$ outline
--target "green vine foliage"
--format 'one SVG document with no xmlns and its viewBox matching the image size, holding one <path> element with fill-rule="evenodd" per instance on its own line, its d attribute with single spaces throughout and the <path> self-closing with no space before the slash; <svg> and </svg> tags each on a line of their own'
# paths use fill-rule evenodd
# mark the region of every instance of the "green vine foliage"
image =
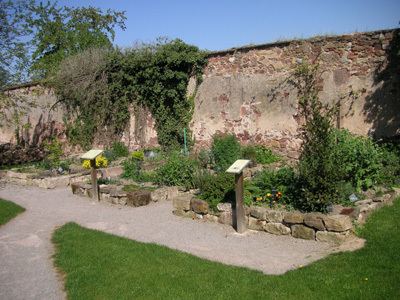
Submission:
<svg viewBox="0 0 400 300">
<path fill-rule="evenodd" d="M 110 86 L 111 94 L 117 97 L 125 97 L 129 95 L 137 104 L 147 106 L 156 120 L 156 128 L 158 135 L 158 141 L 164 150 L 176 149 L 184 143 L 183 128 L 190 137 L 189 123 L 194 109 L 194 95 L 187 98 L 187 86 L 191 76 L 196 76 L 197 84 L 201 82 L 203 67 L 206 62 L 206 54 L 194 46 L 185 44 L 182 40 L 176 39 L 171 41 L 167 39 L 160 39 L 154 44 L 141 44 L 132 49 L 123 51 L 114 51 L 112 61 L 116 60 L 120 63 L 119 70 L 112 74 L 114 83 Z"/>
<path fill-rule="evenodd" d="M 130 107 L 144 106 L 149 108 L 156 121 L 156 128 L 160 145 L 166 150 L 175 149 L 184 143 L 183 128 L 190 137 L 189 123 L 194 109 L 194 95 L 188 97 L 186 93 L 189 80 L 191 76 L 195 76 L 198 84 L 201 80 L 203 67 L 206 62 L 206 53 L 200 51 L 197 47 L 186 44 L 180 40 L 159 39 L 155 44 L 142 44 L 130 49 L 116 49 L 112 50 L 92 49 L 70 57 L 63 61 L 56 76 L 49 82 L 55 88 L 60 99 L 69 109 L 71 121 L 67 126 L 70 139 L 75 141 L 86 147 L 92 143 L 95 137 L 105 133 L 117 136 L 124 130 L 130 117 Z"/>
</svg>

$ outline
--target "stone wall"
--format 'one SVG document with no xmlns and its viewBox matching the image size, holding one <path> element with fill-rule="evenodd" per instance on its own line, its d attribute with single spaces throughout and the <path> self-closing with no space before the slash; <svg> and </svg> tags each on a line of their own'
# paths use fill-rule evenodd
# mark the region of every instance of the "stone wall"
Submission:
<svg viewBox="0 0 400 300">
<path fill-rule="evenodd" d="M 203 81 L 198 88 L 195 100 L 195 110 L 190 126 L 198 148 L 207 148 L 211 144 L 214 134 L 222 135 L 233 132 L 243 145 L 249 144 L 264 145 L 272 148 L 276 153 L 292 158 L 296 158 L 300 147 L 299 128 L 297 93 L 294 82 L 293 71 L 298 63 L 305 61 L 319 62 L 322 73 L 320 83 L 320 98 L 325 102 L 340 103 L 340 117 L 338 126 L 349 129 L 358 134 L 378 137 L 391 137 L 400 134 L 400 111 L 397 106 L 400 84 L 400 58 L 397 54 L 399 47 L 399 38 L 398 31 L 392 30 L 379 31 L 338 36 L 328 36 L 236 48 L 212 53 L 204 71 Z M 42 140 L 54 134 L 58 139 L 65 140 L 65 127 L 62 121 L 63 112 L 61 107 L 54 106 L 57 100 L 51 91 L 33 85 L 29 87 L 22 87 L 19 92 L 38 104 L 20 119 L 19 138 L 31 145 L 39 145 Z M 124 142 L 131 150 L 158 145 L 154 119 L 146 108 L 131 107 L 131 120 L 124 133 L 116 139 Z M 16 143 L 16 126 L 12 122 L 0 128 L 0 143 Z M 93 146 L 104 146 L 109 141 L 105 138 L 98 138 Z M 188 94 L 195 90 L 193 77 L 188 86 Z"/>
<path fill-rule="evenodd" d="M 297 238 L 340 244 L 348 237 L 356 222 L 358 224 L 364 223 L 372 211 L 376 210 L 385 205 L 392 205 L 394 200 L 400 196 L 400 189 L 394 188 L 393 190 L 379 197 L 371 197 L 367 199 L 355 202 L 355 207 L 350 207 L 346 208 L 340 205 L 334 205 L 332 212 L 328 214 L 291 212 L 280 208 L 271 208 L 255 206 L 245 207 L 245 212 L 247 223 L 246 225 L 249 230 L 264 231 L 271 234 L 280 235 L 290 235 Z M 208 203 L 201 199 L 196 198 L 193 194 L 187 193 L 174 198 L 173 205 L 175 209 L 173 213 L 178 216 L 214 222 L 232 226 L 234 223 L 234 210 L 231 203 L 219 203 L 217 207 L 217 213 L 210 209 Z"/>
<path fill-rule="evenodd" d="M 3 92 L 0 99 L 2 109 L 4 109 L 4 115 L 2 115 L 0 130 L 0 144 L 5 144 L 9 143 L 12 145 L 19 144 L 23 146 L 40 146 L 44 140 L 49 141 L 53 135 L 60 141 L 66 141 L 66 137 L 65 133 L 66 129 L 62 119 L 64 112 L 62 108 L 57 103 L 57 99 L 52 90 L 44 88 L 37 84 L 33 83 L 13 87 Z M 11 104 L 9 108 L 7 110 L 7 104 Z"/>
<path fill-rule="evenodd" d="M 239 48 L 218 52 L 212 54 L 205 69 L 204 79 L 198 90 L 195 101 L 195 110 L 191 126 L 198 147 L 205 148 L 209 146 L 214 134 L 222 135 L 233 132 L 244 146 L 250 143 L 272 147 L 276 152 L 295 158 L 300 147 L 297 93 L 294 82 L 293 72 L 297 64 L 305 61 L 319 62 L 322 75 L 318 84 L 320 89 L 320 99 L 325 102 L 340 102 L 340 113 L 339 126 L 362 135 L 372 134 L 377 137 L 400 135 L 400 110 L 395 108 L 399 98 L 399 59 L 397 52 L 399 39 L 397 33 L 389 30 L 329 37 L 321 37 Z"/>
</svg>

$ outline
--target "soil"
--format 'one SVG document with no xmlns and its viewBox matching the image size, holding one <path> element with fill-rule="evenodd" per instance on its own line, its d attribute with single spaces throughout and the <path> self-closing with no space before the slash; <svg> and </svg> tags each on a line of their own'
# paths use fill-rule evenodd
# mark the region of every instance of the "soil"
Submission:
<svg viewBox="0 0 400 300">
<path fill-rule="evenodd" d="M 131 207 L 91 202 L 91 199 L 73 195 L 70 187 L 47 190 L 34 187 L 20 186 L 2 183 L 0 187 L 0 198 L 11 201 L 25 208 L 26 211 L 0 228 L 0 284 L 2 288 L 1 299 L 64 299 L 63 283 L 58 280 L 59 276 L 53 267 L 51 256 L 55 253 L 50 239 L 54 230 L 68 222 L 75 222 L 79 225 L 147 243 L 155 243 L 192 254 L 209 260 L 258 270 L 266 274 L 281 274 L 308 264 L 325 257 L 331 253 L 341 251 L 350 251 L 363 247 L 363 241 L 353 236 L 338 248 L 326 243 L 298 239 L 288 236 L 278 236 L 262 232 L 248 231 L 244 234 L 237 234 L 231 226 L 199 220 L 177 217 L 172 214 L 173 208 L 171 202 L 153 203 L 147 206 Z"/>
</svg>

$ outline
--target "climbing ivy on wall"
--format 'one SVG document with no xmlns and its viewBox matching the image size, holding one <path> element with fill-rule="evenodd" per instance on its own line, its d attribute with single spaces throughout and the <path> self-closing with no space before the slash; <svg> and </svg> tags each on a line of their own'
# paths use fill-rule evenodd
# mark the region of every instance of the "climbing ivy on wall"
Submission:
<svg viewBox="0 0 400 300">
<path fill-rule="evenodd" d="M 156 121 L 156 128 L 158 135 L 158 140 L 164 149 L 171 149 L 183 144 L 183 128 L 189 134 L 189 125 L 194 109 L 194 96 L 187 98 L 187 88 L 190 77 L 195 76 L 200 84 L 203 67 L 206 62 L 206 53 L 201 51 L 195 46 L 189 45 L 178 39 L 172 40 L 162 38 L 151 44 L 141 43 L 130 49 L 116 49 L 108 51 L 100 51 L 102 58 L 92 56 L 99 50 L 81 54 L 71 58 L 63 64 L 58 74 L 52 82 L 60 98 L 75 114 L 74 125 L 69 125 L 69 132 L 83 138 L 76 138 L 76 142 L 83 141 L 87 144 L 93 140 L 94 136 L 107 128 L 117 134 L 121 132 L 129 119 L 129 107 L 131 103 L 148 107 Z M 73 63 L 75 71 L 70 70 Z M 86 62 L 81 58 L 86 55 Z"/>
<path fill-rule="evenodd" d="M 204 64 L 206 63 L 206 54 L 200 51 L 194 46 L 185 44 L 182 40 L 176 39 L 171 41 L 167 39 L 159 39 L 155 44 L 142 44 L 130 50 L 122 52 L 116 53 L 117 59 L 121 59 L 121 67 L 118 73 L 113 75 L 124 79 L 127 83 L 125 85 L 137 103 L 148 107 L 156 121 L 156 128 L 158 135 L 158 141 L 166 149 L 174 148 L 183 144 L 183 129 L 186 128 L 186 132 L 189 132 L 189 123 L 193 114 L 194 104 L 193 98 L 188 100 L 187 93 L 187 88 L 189 80 L 191 76 L 196 76 L 198 84 L 200 82 Z M 112 87 L 113 93 L 125 89 L 121 84 L 114 84 Z"/>
</svg>

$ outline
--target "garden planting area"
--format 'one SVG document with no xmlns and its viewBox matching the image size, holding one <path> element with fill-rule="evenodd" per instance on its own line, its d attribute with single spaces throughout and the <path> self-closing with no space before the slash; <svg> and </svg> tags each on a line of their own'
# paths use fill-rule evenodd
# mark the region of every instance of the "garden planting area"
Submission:
<svg viewBox="0 0 400 300">
<path fill-rule="evenodd" d="M 344 165 L 346 170 L 336 169 L 337 177 L 331 197 L 321 194 L 316 197 L 305 198 L 310 189 L 309 183 L 305 182 L 300 172 L 303 166 L 299 162 L 287 161 L 273 154 L 271 150 L 263 146 L 241 146 L 233 135 L 222 137 L 215 136 L 211 149 L 186 153 L 182 150 L 165 152 L 158 148 L 134 151 L 132 154 L 123 143 L 115 143 L 100 156 L 96 158 L 96 167 L 99 201 L 113 205 L 140 206 L 147 205 L 151 202 L 171 201 L 173 206 L 171 212 L 178 217 L 184 217 L 233 226 L 235 221 L 235 189 L 234 176 L 224 172 L 236 159 L 242 158 L 251 160 L 251 165 L 244 170 L 244 194 L 246 225 L 249 230 L 264 231 L 268 234 L 283 235 L 290 235 L 297 238 L 340 244 L 363 223 L 371 212 L 385 205 L 391 205 L 394 199 L 400 196 L 400 192 L 398 180 L 400 172 L 398 150 L 393 144 L 379 145 L 368 138 L 355 136 L 346 131 L 336 133 L 339 145 L 333 155 L 337 162 Z M 78 155 L 64 160 L 61 155 L 63 147 L 54 141 L 46 160 L 2 171 L 2 177 L 12 183 L 42 187 L 50 189 L 63 186 L 70 186 L 73 194 L 89 198 L 93 197 L 89 162 L 80 160 Z"/>
</svg>

